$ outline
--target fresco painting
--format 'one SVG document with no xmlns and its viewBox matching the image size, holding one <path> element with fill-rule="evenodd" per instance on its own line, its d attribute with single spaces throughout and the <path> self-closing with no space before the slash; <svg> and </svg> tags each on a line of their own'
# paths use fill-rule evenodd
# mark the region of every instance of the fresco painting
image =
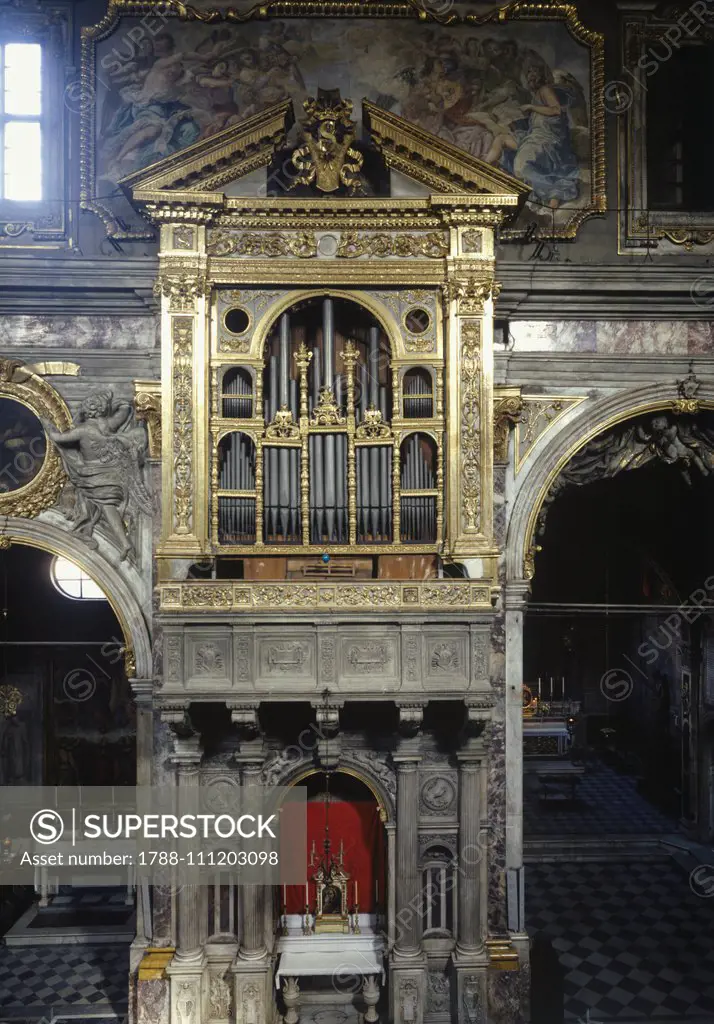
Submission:
<svg viewBox="0 0 714 1024">
<path fill-rule="evenodd" d="M 364 97 L 406 118 L 490 164 L 505 169 L 530 185 L 529 216 L 538 220 L 567 219 L 591 201 L 590 50 L 573 37 L 564 23 L 521 21 L 475 28 L 382 23 L 383 33 L 365 19 L 299 20 L 214 27 L 168 19 L 160 32 L 133 45 L 124 31 L 109 36 L 97 44 L 96 67 L 104 87 L 98 90 L 95 122 L 98 195 L 120 178 L 289 97 L 299 118 L 303 101 L 319 87 L 336 88 L 354 101 L 356 114 Z"/>
</svg>

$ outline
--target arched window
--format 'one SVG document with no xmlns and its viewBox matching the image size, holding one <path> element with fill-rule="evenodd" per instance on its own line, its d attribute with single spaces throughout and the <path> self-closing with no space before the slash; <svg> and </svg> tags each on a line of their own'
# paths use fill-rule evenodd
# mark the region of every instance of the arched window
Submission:
<svg viewBox="0 0 714 1024">
<path fill-rule="evenodd" d="M 426 369 L 418 367 L 407 371 L 404 375 L 402 384 L 403 404 L 403 412 L 404 418 L 415 419 L 430 419 L 433 415 L 433 389 L 431 373 Z"/>
<path fill-rule="evenodd" d="M 455 932 L 456 880 L 455 857 L 446 847 L 432 846 L 425 851 L 422 868 L 422 887 L 423 895 L 422 922 L 424 936 L 452 936 Z"/>
<path fill-rule="evenodd" d="M 224 375 L 222 385 L 222 414 L 226 418 L 250 419 L 253 414 L 253 392 L 252 377 L 247 369 L 240 367 L 234 367 L 227 370 Z"/>
<path fill-rule="evenodd" d="M 389 342 L 383 328 L 372 314 L 356 302 L 327 296 L 301 301 L 279 316 L 267 338 L 264 353 L 263 395 L 266 436 L 263 451 L 265 542 L 307 543 L 321 546 L 389 542 L 392 538 L 392 439 L 389 425 L 392 417 L 392 385 Z M 306 435 L 307 491 L 302 491 L 301 437 Z M 355 504 L 355 514 L 350 524 L 350 500 Z M 302 526 L 302 507 L 310 522 Z"/>
<path fill-rule="evenodd" d="M 64 596 L 76 600 L 107 600 L 105 593 L 93 579 L 77 565 L 63 556 L 56 556 L 52 561 L 50 570 L 51 580 L 56 589 Z"/>
<path fill-rule="evenodd" d="M 433 542 L 436 538 L 437 492 L 436 486 L 437 458 L 436 444 L 431 436 L 423 433 L 412 433 L 402 443 L 400 451 L 401 521 L 401 542 L 406 543 Z"/>
<path fill-rule="evenodd" d="M 254 544 L 256 529 L 256 513 L 255 445 L 251 437 L 241 432 L 230 432 L 221 439 L 218 452 L 219 462 L 218 518 L 219 542 L 226 544 Z"/>
</svg>

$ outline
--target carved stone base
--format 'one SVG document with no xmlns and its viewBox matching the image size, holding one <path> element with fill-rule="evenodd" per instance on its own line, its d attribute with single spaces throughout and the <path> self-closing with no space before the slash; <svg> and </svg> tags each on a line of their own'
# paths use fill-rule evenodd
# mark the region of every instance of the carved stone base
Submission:
<svg viewBox="0 0 714 1024">
<path fill-rule="evenodd" d="M 245 961 L 237 959 L 231 967 L 231 972 L 234 976 L 234 990 L 235 1024 L 272 1024 L 274 1016 L 274 1002 L 268 961 Z"/>
<path fill-rule="evenodd" d="M 452 985 L 452 993 L 453 1001 L 451 1018 L 454 1024 L 484 1024 L 488 1021 L 487 1010 L 487 970 L 485 964 L 481 965 L 470 964 L 466 962 L 455 962 L 454 967 L 454 981 Z"/>
<path fill-rule="evenodd" d="M 194 959 L 184 961 L 175 957 L 166 970 L 170 980 L 170 1024 L 203 1024 L 202 984 L 206 958 L 202 954 Z"/>
<path fill-rule="evenodd" d="M 396 1024 L 423 1024 L 425 1014 L 427 987 L 426 959 L 417 958 L 405 962 L 393 958 L 390 970 L 390 981 L 391 1019 Z"/>
</svg>

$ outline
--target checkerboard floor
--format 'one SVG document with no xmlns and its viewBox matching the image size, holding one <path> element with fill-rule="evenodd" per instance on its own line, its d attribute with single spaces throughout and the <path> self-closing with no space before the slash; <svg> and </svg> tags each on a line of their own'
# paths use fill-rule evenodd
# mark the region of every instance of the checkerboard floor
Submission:
<svg viewBox="0 0 714 1024">
<path fill-rule="evenodd" d="M 637 792 L 635 779 L 619 774 L 609 767 L 599 763 L 587 768 L 585 776 L 580 780 L 575 803 L 540 799 L 540 788 L 535 777 L 535 765 L 526 763 L 524 774 L 524 823 L 525 837 L 546 836 L 620 834 L 665 834 L 678 832 L 677 823 L 656 808 Z"/>
<path fill-rule="evenodd" d="M 643 863 L 562 863 L 533 866 L 526 868 L 526 924 L 531 937 L 540 931 L 551 940 L 565 971 L 565 1020 L 598 1022 L 623 1021 L 679 1021 L 694 1018 L 714 1021 L 714 899 L 699 898 L 689 888 L 688 874 L 672 860 Z"/>
<path fill-rule="evenodd" d="M 128 992 L 129 948 L 122 946 L 105 946 L 58 945 L 30 947 L 0 947 L 0 1018 L 58 1016 L 65 1012 L 91 1011 L 95 1020 L 101 1014 L 115 1018 L 126 1014 Z"/>
</svg>

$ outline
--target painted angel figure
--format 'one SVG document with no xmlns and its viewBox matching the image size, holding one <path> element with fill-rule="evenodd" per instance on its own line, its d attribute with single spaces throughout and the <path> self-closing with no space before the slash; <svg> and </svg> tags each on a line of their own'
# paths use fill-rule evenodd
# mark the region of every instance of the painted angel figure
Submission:
<svg viewBox="0 0 714 1024">
<path fill-rule="evenodd" d="M 73 427 L 63 433 L 55 430 L 50 423 L 45 425 L 48 436 L 58 449 L 68 476 L 76 491 L 77 505 L 73 530 L 82 535 L 92 547 L 97 547 L 92 533 L 101 521 L 119 550 L 122 561 L 136 553 L 123 519 L 131 502 L 148 515 L 153 515 L 153 504 L 142 475 L 148 443 L 145 425 L 133 422 L 133 408 L 129 402 L 115 402 L 111 389 L 101 389 L 87 396 L 83 401 Z"/>
</svg>

